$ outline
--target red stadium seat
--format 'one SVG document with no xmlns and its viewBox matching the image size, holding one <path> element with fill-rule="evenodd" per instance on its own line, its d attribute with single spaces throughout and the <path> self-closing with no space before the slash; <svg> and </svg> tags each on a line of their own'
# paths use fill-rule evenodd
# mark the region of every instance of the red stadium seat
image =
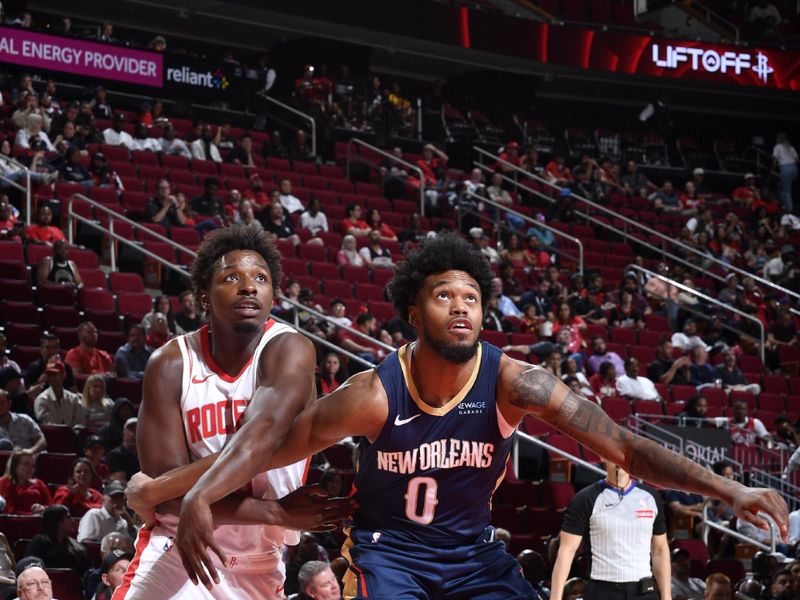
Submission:
<svg viewBox="0 0 800 600">
<path fill-rule="evenodd" d="M 49 483 L 66 484 L 71 474 L 71 466 L 76 457 L 75 448 L 76 441 L 73 432 L 73 449 L 71 453 L 64 453 L 46 452 L 39 455 L 37 459 L 37 475 L 43 480 Z"/>
</svg>

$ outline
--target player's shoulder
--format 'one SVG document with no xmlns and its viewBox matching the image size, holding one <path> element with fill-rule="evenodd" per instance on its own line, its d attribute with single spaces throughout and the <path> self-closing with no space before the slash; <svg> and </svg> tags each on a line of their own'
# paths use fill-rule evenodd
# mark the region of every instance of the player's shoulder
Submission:
<svg viewBox="0 0 800 600">
<path fill-rule="evenodd" d="M 146 372 L 159 371 L 178 368 L 182 367 L 183 361 L 182 353 L 180 347 L 182 336 L 170 340 L 162 346 L 154 350 L 147 362 L 146 368 Z"/>
<path fill-rule="evenodd" d="M 315 349 L 313 344 L 309 339 L 294 328 L 290 326 L 281 324 L 277 324 L 272 327 L 279 327 L 274 332 L 274 337 L 270 337 L 262 353 L 262 359 L 267 358 L 273 360 L 277 358 L 295 361 L 304 357 L 311 357 L 312 361 L 315 360 Z"/>
</svg>

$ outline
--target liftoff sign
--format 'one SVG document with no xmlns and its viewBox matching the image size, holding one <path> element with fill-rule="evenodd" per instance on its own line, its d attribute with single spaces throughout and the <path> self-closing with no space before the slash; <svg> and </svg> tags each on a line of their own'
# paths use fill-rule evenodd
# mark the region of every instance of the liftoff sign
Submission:
<svg viewBox="0 0 800 600">
<path fill-rule="evenodd" d="M 774 70 L 769 63 L 768 57 L 760 52 L 754 57 L 751 52 L 729 51 L 719 52 L 712 48 L 679 46 L 668 44 L 664 45 L 663 52 L 658 43 L 652 43 L 652 61 L 658 67 L 672 69 L 676 69 L 684 63 L 693 71 L 703 71 L 709 73 L 733 73 L 740 75 L 747 70 L 753 70 L 762 82 L 766 84 L 770 75 Z"/>
<path fill-rule="evenodd" d="M 28 30 L 0 27 L 0 62 L 29 66 L 44 69 L 156 87 L 163 87 L 163 57 L 157 53 L 131 49 L 122 47 L 36 33 Z"/>
</svg>

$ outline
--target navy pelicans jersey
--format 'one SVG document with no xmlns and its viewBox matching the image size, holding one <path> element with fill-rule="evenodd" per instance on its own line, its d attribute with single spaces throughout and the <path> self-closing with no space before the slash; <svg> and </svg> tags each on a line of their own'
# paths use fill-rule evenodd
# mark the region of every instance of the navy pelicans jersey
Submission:
<svg viewBox="0 0 800 600">
<path fill-rule="evenodd" d="M 501 350 L 485 342 L 480 342 L 473 372 L 463 389 L 446 405 L 440 408 L 431 407 L 421 400 L 410 375 L 411 346 L 407 345 L 386 358 L 377 370 L 388 399 L 388 418 L 374 444 L 363 439 L 359 448 L 358 470 L 354 483 L 359 508 L 352 524 L 358 530 L 389 531 L 435 547 L 452 547 L 473 543 L 490 523 L 491 496 L 504 475 L 514 428 L 506 423 L 496 406 L 495 396 Z"/>
</svg>

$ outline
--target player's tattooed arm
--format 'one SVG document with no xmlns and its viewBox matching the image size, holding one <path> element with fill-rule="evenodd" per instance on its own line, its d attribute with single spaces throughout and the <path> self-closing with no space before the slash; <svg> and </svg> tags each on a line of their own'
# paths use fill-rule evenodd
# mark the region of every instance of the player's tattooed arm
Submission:
<svg viewBox="0 0 800 600">
<path fill-rule="evenodd" d="M 788 514 L 785 503 L 774 490 L 762 490 L 747 488 L 734 481 L 717 476 L 700 465 L 630 431 L 614 422 L 600 406 L 574 393 L 554 376 L 544 369 L 504 358 L 501 373 L 498 400 L 500 407 L 509 423 L 519 422 L 525 414 L 532 415 L 548 422 L 604 458 L 622 466 L 637 477 L 662 487 L 680 489 L 722 499 L 733 506 L 739 516 L 762 528 L 765 522 L 754 516 L 760 510 L 769 513 L 786 533 L 788 522 Z"/>
</svg>

